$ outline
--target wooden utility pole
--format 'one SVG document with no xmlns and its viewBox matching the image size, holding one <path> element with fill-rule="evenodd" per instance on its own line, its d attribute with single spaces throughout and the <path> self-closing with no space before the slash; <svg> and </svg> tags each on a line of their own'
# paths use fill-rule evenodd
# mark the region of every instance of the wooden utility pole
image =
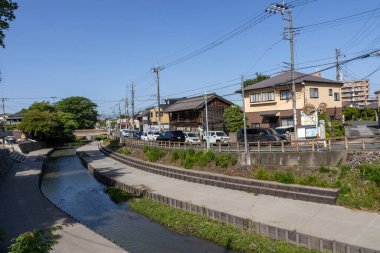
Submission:
<svg viewBox="0 0 380 253">
<path fill-rule="evenodd" d="M 336 80 L 338 81 L 342 81 L 340 70 L 340 63 L 339 61 L 340 51 L 339 49 L 335 49 L 336 63 Z"/>
</svg>

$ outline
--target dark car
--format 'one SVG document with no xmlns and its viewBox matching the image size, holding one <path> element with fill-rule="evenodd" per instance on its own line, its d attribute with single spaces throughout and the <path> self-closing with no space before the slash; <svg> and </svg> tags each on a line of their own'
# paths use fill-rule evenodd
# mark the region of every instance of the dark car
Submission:
<svg viewBox="0 0 380 253">
<path fill-rule="evenodd" d="M 144 133 L 141 131 L 135 131 L 137 132 L 133 132 L 132 137 L 133 139 L 137 139 L 140 140 L 141 139 L 141 135 Z"/>
<path fill-rule="evenodd" d="M 247 133 L 247 141 L 250 142 L 258 142 L 258 141 L 262 142 L 275 141 L 279 141 L 284 140 L 284 138 L 278 134 L 273 129 L 269 128 L 248 128 L 246 129 Z M 239 142 L 244 142 L 244 129 L 240 129 L 237 134 L 237 138 Z"/>
<path fill-rule="evenodd" d="M 157 137 L 157 140 L 164 141 L 174 141 L 185 142 L 185 136 L 183 132 L 179 130 L 168 130 L 163 133 L 162 136 Z"/>
</svg>

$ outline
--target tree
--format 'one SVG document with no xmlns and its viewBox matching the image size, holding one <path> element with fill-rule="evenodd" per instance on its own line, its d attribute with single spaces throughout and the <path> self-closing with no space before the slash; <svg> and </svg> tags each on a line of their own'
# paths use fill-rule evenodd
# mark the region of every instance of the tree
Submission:
<svg viewBox="0 0 380 253">
<path fill-rule="evenodd" d="M 23 116 L 21 123 L 17 127 L 27 133 L 29 137 L 39 140 L 45 141 L 56 134 L 59 126 L 57 121 L 53 112 L 36 110 L 28 110 Z"/>
<path fill-rule="evenodd" d="M 344 114 L 345 120 L 349 121 L 350 120 L 356 120 L 359 116 L 360 112 L 359 109 L 352 107 L 346 107 L 344 110 Z"/>
<path fill-rule="evenodd" d="M 375 120 L 376 116 L 376 110 L 373 108 L 365 108 L 362 113 L 361 116 L 363 121 L 364 120 L 371 120 L 371 121 Z"/>
<path fill-rule="evenodd" d="M 97 121 L 97 113 L 96 109 L 97 105 L 90 100 L 84 97 L 69 97 L 64 99 L 63 99 L 56 103 L 55 107 L 57 111 L 59 111 L 72 114 L 78 126 L 78 129 L 89 129 L 94 128 Z"/>
<path fill-rule="evenodd" d="M 244 127 L 243 113 L 242 112 L 239 106 L 235 105 L 233 105 L 228 108 L 225 109 L 223 116 L 225 118 L 225 122 L 227 125 L 227 130 L 230 132 L 236 132 L 240 129 Z"/>
<path fill-rule="evenodd" d="M 14 14 L 14 12 L 18 7 L 17 3 L 12 2 L 12 0 L 0 0 L 0 45 L 4 48 L 5 46 L 4 42 L 5 36 L 4 30 L 8 30 L 9 28 L 9 22 L 14 20 L 16 18 Z"/>
<path fill-rule="evenodd" d="M 246 87 L 253 84 L 257 83 L 270 78 L 270 76 L 261 74 L 261 73 L 256 72 L 255 75 L 257 76 L 253 79 L 248 79 L 243 82 L 243 86 Z"/>
</svg>

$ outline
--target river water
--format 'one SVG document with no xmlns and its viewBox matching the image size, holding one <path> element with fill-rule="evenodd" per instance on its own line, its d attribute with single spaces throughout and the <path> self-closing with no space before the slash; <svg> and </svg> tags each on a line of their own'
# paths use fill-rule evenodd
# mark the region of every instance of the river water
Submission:
<svg viewBox="0 0 380 253">
<path fill-rule="evenodd" d="M 79 158 L 75 154 L 75 150 L 59 150 L 52 154 L 45 164 L 45 173 L 41 182 L 41 189 L 47 198 L 72 216 L 93 230 L 115 242 L 129 252 L 151 253 L 190 252 L 231 252 L 223 248 L 212 243 L 195 238 L 190 236 L 177 234 L 170 230 L 158 224 L 151 221 L 147 218 L 128 209 L 128 204 L 119 205 L 112 202 L 106 193 L 104 193 L 105 186 L 97 181 L 82 165 Z"/>
</svg>

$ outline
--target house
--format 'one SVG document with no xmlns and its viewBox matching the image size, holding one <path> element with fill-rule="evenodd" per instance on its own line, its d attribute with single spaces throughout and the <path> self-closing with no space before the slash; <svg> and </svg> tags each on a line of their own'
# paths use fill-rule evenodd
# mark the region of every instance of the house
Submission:
<svg viewBox="0 0 380 253">
<path fill-rule="evenodd" d="M 291 72 L 285 72 L 278 75 L 260 82 L 251 85 L 244 88 L 244 96 L 245 110 L 247 115 L 249 126 L 254 127 L 269 127 L 274 128 L 280 126 L 293 126 L 293 112 L 292 91 Z M 318 74 L 313 75 L 295 72 L 296 95 L 297 125 L 300 126 L 301 118 L 301 112 L 306 104 L 313 104 L 316 108 L 323 103 L 327 103 L 327 113 L 329 118 L 342 119 L 342 110 L 341 91 L 342 83 L 340 82 L 323 78 Z"/>
<path fill-rule="evenodd" d="M 164 111 L 164 112 L 169 114 L 170 124 L 170 128 L 185 131 L 190 131 L 201 132 L 206 129 L 206 105 L 205 101 L 207 100 L 207 106 L 208 122 L 209 130 L 218 130 L 225 131 L 226 127 L 224 120 L 223 114 L 225 109 L 232 105 L 233 103 L 214 93 L 207 95 L 207 98 L 204 95 L 187 98 L 178 99 L 174 104 L 168 106 Z"/>
<path fill-rule="evenodd" d="M 341 92 L 342 94 L 342 101 L 343 107 L 348 107 L 365 108 L 367 105 L 376 101 L 369 96 L 370 93 L 369 82 L 367 79 L 362 80 L 348 81 L 343 84 Z"/>
<path fill-rule="evenodd" d="M 374 92 L 377 96 L 377 101 L 379 107 L 380 105 L 380 90 L 379 90 L 375 92 Z"/>
</svg>

